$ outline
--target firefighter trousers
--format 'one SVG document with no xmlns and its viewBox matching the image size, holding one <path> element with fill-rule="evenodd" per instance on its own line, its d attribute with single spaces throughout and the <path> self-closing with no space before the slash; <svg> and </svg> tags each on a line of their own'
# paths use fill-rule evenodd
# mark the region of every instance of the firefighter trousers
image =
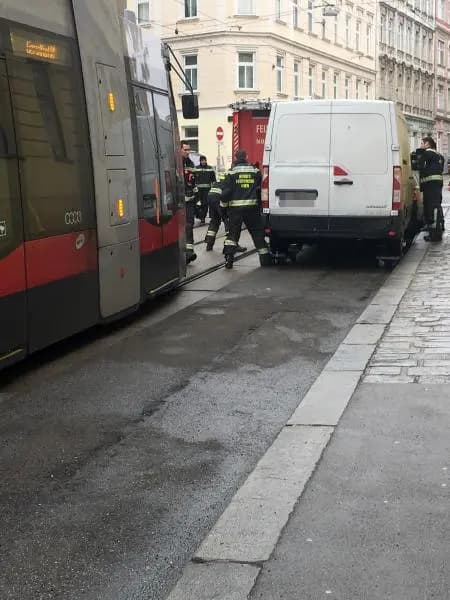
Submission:
<svg viewBox="0 0 450 600">
<path fill-rule="evenodd" d="M 204 221 L 206 217 L 208 210 L 208 198 L 209 188 L 198 188 L 198 196 L 197 201 L 198 199 L 196 210 L 196 217 L 201 220 Z"/>
<path fill-rule="evenodd" d="M 426 225 L 432 225 L 434 222 L 434 212 L 437 207 L 438 210 L 438 216 L 443 222 L 444 220 L 441 203 L 442 203 L 442 183 L 438 181 L 431 181 L 423 184 L 423 198 L 424 220 Z"/>
<path fill-rule="evenodd" d="M 228 208 L 229 230 L 225 243 L 224 250 L 226 257 L 231 257 L 235 254 L 240 236 L 243 222 L 245 224 L 252 238 L 259 255 L 261 265 L 265 266 L 271 263 L 271 259 L 264 235 L 264 229 L 259 208 L 255 206 L 253 207 L 234 207 Z"/>
<path fill-rule="evenodd" d="M 224 215 L 224 209 L 220 205 L 220 198 L 209 199 L 209 212 L 210 220 L 207 232 L 205 238 L 205 242 L 211 246 L 209 247 L 213 247 L 217 233 L 219 230 L 221 224 L 223 221 L 226 232 L 228 232 L 228 219 Z"/>
<path fill-rule="evenodd" d="M 194 240 L 193 231 L 195 216 L 195 196 L 191 199 L 186 199 L 185 207 L 186 217 L 186 223 L 185 227 L 186 237 L 186 257 L 188 258 L 194 254 Z"/>
</svg>

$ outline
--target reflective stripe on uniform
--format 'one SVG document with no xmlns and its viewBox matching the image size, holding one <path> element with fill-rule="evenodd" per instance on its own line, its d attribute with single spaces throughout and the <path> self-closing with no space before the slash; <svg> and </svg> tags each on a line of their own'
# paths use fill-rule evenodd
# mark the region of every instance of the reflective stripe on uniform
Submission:
<svg viewBox="0 0 450 600">
<path fill-rule="evenodd" d="M 223 208 L 228 208 L 228 202 L 222 201 L 221 199 L 220 203 L 220 207 Z"/>
<path fill-rule="evenodd" d="M 240 173 L 251 173 L 255 174 L 259 172 L 257 169 L 250 165 L 246 164 L 247 165 L 238 165 L 228 172 L 229 174 Z"/>
<path fill-rule="evenodd" d="M 233 199 L 229 201 L 229 207 L 233 207 L 257 206 L 257 200 L 255 199 L 243 199 L 239 200 Z"/>
<path fill-rule="evenodd" d="M 269 249 L 266 247 L 258 249 L 257 248 L 258 254 L 262 255 L 267 254 L 269 254 Z"/>
<path fill-rule="evenodd" d="M 191 202 L 195 200 L 195 196 L 185 196 L 185 202 Z"/>
<path fill-rule="evenodd" d="M 222 195 L 222 191 L 221 188 L 211 187 L 210 192 L 218 195 Z"/>
<path fill-rule="evenodd" d="M 432 181 L 443 181 L 443 175 L 429 175 L 431 176 L 424 177 L 420 179 L 420 183 L 424 183 Z"/>
<path fill-rule="evenodd" d="M 217 232 L 213 230 L 208 230 L 206 234 L 206 237 L 214 237 L 215 239 Z"/>
<path fill-rule="evenodd" d="M 225 239 L 224 246 L 237 246 L 237 242 L 236 242 L 232 240 L 227 239 L 226 241 Z"/>
<path fill-rule="evenodd" d="M 202 184 L 198 183 L 196 186 L 198 189 L 203 188 L 207 188 L 209 189 L 211 187 L 209 183 Z"/>
<path fill-rule="evenodd" d="M 186 243 L 186 250 L 193 250 L 194 248 L 194 244 L 188 243 Z"/>
</svg>

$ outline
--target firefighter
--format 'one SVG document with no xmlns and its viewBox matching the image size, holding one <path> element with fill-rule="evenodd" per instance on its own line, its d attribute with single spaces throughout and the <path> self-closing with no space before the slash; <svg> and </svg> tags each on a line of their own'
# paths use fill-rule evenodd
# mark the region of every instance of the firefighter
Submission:
<svg viewBox="0 0 450 600">
<path fill-rule="evenodd" d="M 206 156 L 202 155 L 200 157 L 200 164 L 194 171 L 196 186 L 198 190 L 197 211 L 196 217 L 200 220 L 201 224 L 205 224 L 205 220 L 208 209 L 208 194 L 212 185 L 216 180 L 215 173 L 213 167 L 207 164 L 207 160 Z"/>
<path fill-rule="evenodd" d="M 421 149 L 417 151 L 418 159 L 418 166 L 420 177 L 420 188 L 423 194 L 424 213 L 425 227 L 428 231 L 428 235 L 423 238 L 427 241 L 440 241 L 442 238 L 442 231 L 444 228 L 444 220 L 441 203 L 442 203 L 443 173 L 445 160 L 443 156 L 436 151 L 436 144 L 432 137 L 429 136 L 422 139 Z"/>
<path fill-rule="evenodd" d="M 185 199 L 186 215 L 186 224 L 185 228 L 186 236 L 186 263 L 188 264 L 193 261 L 196 260 L 197 256 L 194 251 L 194 244 L 193 229 L 195 217 L 195 211 L 197 192 L 195 185 L 195 180 L 194 171 L 195 165 L 189 157 L 190 151 L 190 146 L 188 142 L 182 140 L 181 145 L 181 150 L 183 162 Z"/>
<path fill-rule="evenodd" d="M 209 192 L 208 197 L 209 212 L 210 220 L 207 232 L 205 237 L 206 249 L 208 251 L 212 251 L 216 238 L 216 236 L 222 221 L 224 224 L 226 234 L 228 234 L 229 226 L 226 208 L 221 207 L 222 189 L 222 185 L 227 175 L 226 173 L 219 173 L 217 180 L 212 186 Z M 236 251 L 239 252 L 244 252 L 248 249 L 239 245 L 238 244 Z"/>
<path fill-rule="evenodd" d="M 243 222 L 249 231 L 259 255 L 261 267 L 271 265 L 271 257 L 264 238 L 264 230 L 258 200 L 261 182 L 261 173 L 247 161 L 247 154 L 245 150 L 239 150 L 236 154 L 234 166 L 227 175 L 222 185 L 222 198 L 221 205 L 228 210 L 229 230 L 225 243 L 225 252 L 226 268 L 230 270 L 233 266 L 234 253 L 236 252 Z"/>
</svg>

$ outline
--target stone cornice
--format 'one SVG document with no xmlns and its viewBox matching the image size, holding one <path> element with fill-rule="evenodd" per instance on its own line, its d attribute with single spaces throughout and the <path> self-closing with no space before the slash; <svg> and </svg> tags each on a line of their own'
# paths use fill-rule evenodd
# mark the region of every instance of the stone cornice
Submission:
<svg viewBox="0 0 450 600">
<path fill-rule="evenodd" d="M 214 38 L 222 38 L 233 39 L 232 44 L 237 45 L 242 44 L 244 40 L 248 40 L 246 43 L 255 47 L 272 47 L 266 43 L 262 45 L 254 43 L 252 44 L 250 40 L 261 39 L 265 40 L 270 39 L 278 43 L 287 45 L 293 49 L 302 50 L 306 53 L 313 56 L 307 56 L 313 60 L 317 60 L 320 57 L 340 66 L 341 71 L 345 68 L 376 76 L 376 68 L 361 65 L 356 63 L 354 58 L 347 59 L 332 53 L 327 53 L 321 50 L 279 35 L 271 32 L 231 32 L 221 31 L 210 33 L 196 33 L 173 37 L 166 37 L 162 39 L 167 42 L 172 44 L 176 42 L 199 40 L 208 40 Z"/>
</svg>

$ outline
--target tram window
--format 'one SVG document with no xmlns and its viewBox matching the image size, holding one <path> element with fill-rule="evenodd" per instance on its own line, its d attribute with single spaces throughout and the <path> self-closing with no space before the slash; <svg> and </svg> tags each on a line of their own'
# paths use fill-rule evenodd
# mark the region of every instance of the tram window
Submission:
<svg viewBox="0 0 450 600">
<path fill-rule="evenodd" d="M 176 172 L 176 162 L 174 146 L 173 123 L 169 100 L 169 96 L 157 93 L 153 93 L 158 139 L 160 147 L 161 165 L 161 170 L 164 174 L 165 188 L 165 192 L 162 198 L 164 212 L 175 209 Z"/>
<path fill-rule="evenodd" d="M 62 51 L 62 42 L 58 41 L 58 57 L 64 56 L 65 64 L 52 63 L 41 59 L 11 59 L 9 66 L 10 82 L 14 111 L 18 150 L 21 157 L 21 183 L 24 211 L 25 233 L 27 239 L 62 233 L 69 230 L 80 230 L 94 227 L 95 220 L 89 143 L 79 64 L 67 59 L 71 56 L 68 42 Z M 68 213 L 77 213 L 77 224 L 67 218 Z"/>
<path fill-rule="evenodd" d="M 20 217 L 21 211 L 18 180 L 18 164 L 15 146 L 11 103 L 5 65 L 4 61 L 0 61 L 0 259 L 8 254 L 21 243 L 22 239 Z"/>
<path fill-rule="evenodd" d="M 136 119 L 139 152 L 140 182 L 144 212 L 144 218 L 151 221 L 159 222 L 160 205 L 159 207 L 160 190 L 159 171 L 158 160 L 159 150 L 155 126 L 155 118 L 152 101 L 151 93 L 142 89 L 134 88 Z"/>
</svg>

